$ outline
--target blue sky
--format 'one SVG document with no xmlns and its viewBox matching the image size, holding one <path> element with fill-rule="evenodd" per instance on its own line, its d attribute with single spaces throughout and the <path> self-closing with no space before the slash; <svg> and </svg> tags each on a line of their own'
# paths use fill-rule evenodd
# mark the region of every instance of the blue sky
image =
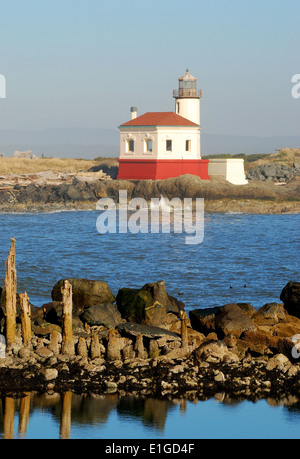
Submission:
<svg viewBox="0 0 300 459">
<path fill-rule="evenodd" d="M 187 67 L 198 80 L 198 88 L 204 90 L 201 105 L 201 123 L 203 131 L 210 134 L 253 135 L 299 135 L 300 100 L 291 98 L 292 75 L 300 73 L 299 42 L 300 0 L 215 0 L 211 1 L 193 0 L 186 2 L 175 0 L 112 0 L 108 1 L 96 0 L 12 0 L 8 2 L 0 1 L 0 74 L 5 75 L 7 86 L 7 99 L 0 99 L 0 129 L 36 129 L 77 127 L 113 129 L 130 118 L 129 110 L 132 105 L 137 106 L 140 114 L 150 111 L 174 111 L 172 90 L 177 88 L 178 80 Z"/>
</svg>

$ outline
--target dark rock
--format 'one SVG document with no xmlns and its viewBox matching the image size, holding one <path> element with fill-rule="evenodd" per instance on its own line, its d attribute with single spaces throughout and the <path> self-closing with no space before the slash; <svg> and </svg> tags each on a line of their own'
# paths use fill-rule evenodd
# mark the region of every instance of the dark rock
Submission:
<svg viewBox="0 0 300 459">
<path fill-rule="evenodd" d="M 63 325 L 63 302 L 54 301 L 49 303 L 45 304 L 40 308 L 43 312 L 43 319 L 50 323 L 59 325 L 61 328 Z M 72 313 L 73 323 L 78 318 L 81 312 L 76 305 L 73 305 Z"/>
<path fill-rule="evenodd" d="M 102 325 L 108 328 L 114 328 L 122 322 L 122 317 L 115 304 L 105 303 L 106 304 L 95 305 L 90 307 L 86 309 L 81 317 L 83 321 L 87 323 L 92 326 L 95 325 Z"/>
<path fill-rule="evenodd" d="M 131 322 L 158 325 L 162 325 L 167 318 L 167 312 L 172 312 L 178 315 L 184 308 L 184 304 L 167 294 L 166 287 L 164 281 L 158 281 L 160 282 L 146 284 L 140 289 L 136 289 L 124 288 L 119 290 L 117 297 L 117 305 L 122 317 Z"/>
<path fill-rule="evenodd" d="M 56 324 L 62 320 L 63 310 L 63 306 L 62 302 L 57 301 L 53 301 L 42 306 L 42 310 L 44 315 L 44 317 L 47 322 Z"/>
<path fill-rule="evenodd" d="M 82 311 L 85 309 L 94 305 L 97 305 L 105 303 L 115 303 L 115 298 L 106 282 L 90 280 L 86 279 L 68 279 L 68 280 L 72 286 L 73 292 L 73 302 L 74 306 L 78 308 L 78 311 Z M 62 302 L 62 298 L 61 289 L 64 283 L 64 279 L 57 282 L 52 291 L 52 301 Z"/>
<path fill-rule="evenodd" d="M 149 325 L 132 323 L 126 323 L 120 324 L 116 327 L 119 332 L 126 335 L 133 336 L 137 336 L 142 335 L 147 338 L 153 339 L 156 338 L 167 337 L 171 340 L 178 339 L 182 339 L 179 335 L 166 329 L 159 327 Z"/>
<path fill-rule="evenodd" d="M 184 311 L 185 307 L 185 304 L 181 301 L 169 295 L 168 294 L 167 313 L 169 313 L 170 312 L 174 314 L 179 315 L 180 313 L 180 311 Z"/>
<path fill-rule="evenodd" d="M 272 181 L 275 182 L 287 182 L 291 180 L 295 176 L 299 175 L 299 169 L 296 167 L 283 164 L 269 163 L 270 164 L 265 164 L 249 169 L 246 174 L 246 178 L 249 180 Z"/>
<path fill-rule="evenodd" d="M 206 335 L 212 332 L 215 332 L 215 317 L 217 313 L 220 309 L 220 307 L 212 307 L 214 308 L 196 309 L 189 312 L 189 316 L 191 323 L 192 328 Z"/>
<path fill-rule="evenodd" d="M 242 310 L 237 304 L 228 304 L 220 308 L 215 317 L 215 321 L 216 331 L 219 338 L 223 337 L 229 334 L 231 334 L 236 337 L 239 338 L 243 331 L 255 331 L 258 329 L 247 313 Z"/>
<path fill-rule="evenodd" d="M 281 293 L 280 298 L 281 302 L 282 300 L 285 308 L 289 314 L 297 317 L 300 318 L 300 282 L 294 282 L 290 281 L 284 288 Z"/>
<path fill-rule="evenodd" d="M 162 324 L 167 318 L 166 306 L 153 299 L 152 295 L 149 291 L 145 290 L 132 289 L 128 288 L 124 288 L 119 291 L 117 297 L 117 305 L 122 317 L 131 322 L 158 325 Z"/>
</svg>

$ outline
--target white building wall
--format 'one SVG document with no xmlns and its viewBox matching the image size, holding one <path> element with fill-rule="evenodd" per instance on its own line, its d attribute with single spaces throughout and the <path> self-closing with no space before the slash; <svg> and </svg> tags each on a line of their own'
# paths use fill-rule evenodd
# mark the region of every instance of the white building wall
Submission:
<svg viewBox="0 0 300 459">
<path fill-rule="evenodd" d="M 215 176 L 222 177 L 229 182 L 236 185 L 244 185 L 248 183 L 245 176 L 244 165 L 244 159 L 234 159 L 214 158 L 209 160 L 208 167 L 208 173 L 211 177 Z"/>
<path fill-rule="evenodd" d="M 157 132 L 155 128 L 148 127 L 150 128 L 121 129 L 120 132 L 120 159 L 130 158 L 135 159 L 148 159 L 146 158 L 157 159 Z M 145 142 L 148 138 L 152 140 L 152 152 L 146 151 L 145 146 Z M 131 138 L 134 142 L 134 152 L 128 151 L 128 143 Z"/>
<path fill-rule="evenodd" d="M 182 127 L 178 126 L 174 127 L 158 127 L 127 128 L 120 128 L 120 159 L 200 159 L 200 128 L 196 127 Z M 152 152 L 145 151 L 145 142 L 148 138 L 152 140 Z M 128 143 L 130 139 L 134 141 L 134 152 L 128 151 Z M 166 140 L 172 140 L 172 151 L 166 151 Z M 186 140 L 190 140 L 190 151 L 186 151 Z"/>
<path fill-rule="evenodd" d="M 200 159 L 200 128 L 194 128 L 178 127 L 173 129 L 169 128 L 158 128 L 158 159 Z M 172 152 L 166 150 L 166 140 L 172 140 Z M 190 151 L 186 151 L 186 140 L 190 140 Z"/>
</svg>

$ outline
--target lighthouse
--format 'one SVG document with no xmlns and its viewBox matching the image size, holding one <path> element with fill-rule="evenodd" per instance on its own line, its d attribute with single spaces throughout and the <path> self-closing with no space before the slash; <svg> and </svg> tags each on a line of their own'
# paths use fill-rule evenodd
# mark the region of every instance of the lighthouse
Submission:
<svg viewBox="0 0 300 459">
<path fill-rule="evenodd" d="M 179 115 L 191 121 L 200 126 L 200 100 L 202 96 L 202 91 L 197 89 L 197 79 L 190 74 L 189 69 L 187 69 L 186 74 L 179 79 L 179 86 L 178 90 L 173 90 L 173 96 L 175 99 L 175 112 Z"/>
<path fill-rule="evenodd" d="M 147 112 L 139 116 L 137 107 L 131 107 L 131 119 L 119 126 L 120 134 L 120 150 L 118 179 L 137 180 L 149 179 L 154 180 L 166 179 L 186 174 L 192 174 L 206 180 L 210 178 L 208 174 L 208 160 L 201 159 L 200 131 L 200 100 L 203 91 L 197 89 L 197 79 L 187 70 L 185 75 L 179 79 L 179 88 L 172 93 L 175 100 L 175 112 Z"/>
</svg>

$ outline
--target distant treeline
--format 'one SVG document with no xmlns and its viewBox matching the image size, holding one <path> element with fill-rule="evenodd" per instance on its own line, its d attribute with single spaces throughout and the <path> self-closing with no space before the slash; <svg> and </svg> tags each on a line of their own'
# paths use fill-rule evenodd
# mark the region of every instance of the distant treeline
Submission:
<svg viewBox="0 0 300 459">
<path fill-rule="evenodd" d="M 242 154 L 233 154 L 235 155 L 227 154 L 212 155 L 208 155 L 201 157 L 204 159 L 220 158 L 231 159 L 240 159 L 238 158 L 244 159 L 245 163 L 248 162 L 248 163 L 263 159 L 267 157 L 272 156 L 271 154 L 253 154 L 249 155 L 241 153 Z"/>
</svg>

